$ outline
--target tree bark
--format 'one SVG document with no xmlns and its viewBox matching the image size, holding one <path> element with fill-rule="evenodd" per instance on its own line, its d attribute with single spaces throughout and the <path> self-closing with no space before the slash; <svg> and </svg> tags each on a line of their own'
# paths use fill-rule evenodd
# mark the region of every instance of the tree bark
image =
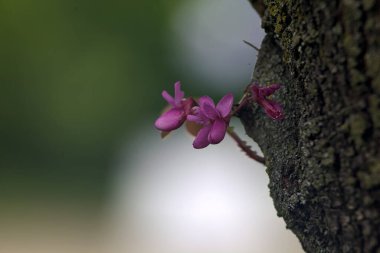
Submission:
<svg viewBox="0 0 380 253">
<path fill-rule="evenodd" d="M 247 134 L 259 144 L 266 158 L 267 172 L 270 179 L 269 187 L 278 215 L 284 218 L 288 228 L 296 234 L 306 252 L 380 252 L 380 2 L 375 0 L 318 0 L 264 0 L 265 8 L 262 21 L 267 34 L 262 44 L 254 72 L 254 81 L 264 85 L 270 83 L 281 83 L 284 87 L 273 97 L 284 106 L 286 118 L 282 121 L 276 122 L 265 116 L 261 108 L 253 104 L 245 109 L 240 116 Z M 251 0 L 254 7 L 260 1 Z"/>
</svg>

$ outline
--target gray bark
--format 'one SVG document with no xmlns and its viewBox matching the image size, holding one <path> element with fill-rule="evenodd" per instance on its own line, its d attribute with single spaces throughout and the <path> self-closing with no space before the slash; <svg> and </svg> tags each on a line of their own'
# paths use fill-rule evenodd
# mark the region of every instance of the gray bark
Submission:
<svg viewBox="0 0 380 253">
<path fill-rule="evenodd" d="M 263 23 L 267 36 L 262 43 L 254 73 L 254 80 L 263 85 L 270 83 L 281 83 L 284 87 L 273 97 L 284 105 L 286 117 L 284 121 L 277 122 L 270 119 L 255 104 L 245 108 L 241 115 L 247 134 L 259 144 L 266 158 L 267 172 L 270 179 L 269 187 L 274 204 L 279 216 L 283 217 L 287 225 L 297 236 L 306 252 L 380 252 L 380 3 L 375 0 L 322 0 L 318 1 L 306 0 L 269 0 L 259 1 L 251 0 L 254 6 L 264 2 Z"/>
</svg>

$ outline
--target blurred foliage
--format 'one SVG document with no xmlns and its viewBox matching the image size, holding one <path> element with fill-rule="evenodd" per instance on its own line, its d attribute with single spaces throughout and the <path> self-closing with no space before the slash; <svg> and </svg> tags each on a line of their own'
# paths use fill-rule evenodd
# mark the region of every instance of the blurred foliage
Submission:
<svg viewBox="0 0 380 253">
<path fill-rule="evenodd" d="M 74 198 L 92 200 L 101 200 L 106 188 L 106 181 L 113 154 L 133 132 L 144 117 L 151 117 L 157 109 L 159 95 L 164 85 L 175 82 L 175 74 L 171 68 L 165 48 L 165 43 L 170 16 L 179 1 L 137 1 L 33 0 L 0 0 L 0 7 L 0 117 L 0 197 L 17 201 L 21 198 L 27 199 L 30 195 L 58 198 Z"/>
</svg>

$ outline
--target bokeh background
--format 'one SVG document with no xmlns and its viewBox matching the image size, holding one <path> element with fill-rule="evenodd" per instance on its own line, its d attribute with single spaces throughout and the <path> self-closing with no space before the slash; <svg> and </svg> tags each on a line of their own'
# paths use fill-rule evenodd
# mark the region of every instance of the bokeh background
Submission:
<svg viewBox="0 0 380 253">
<path fill-rule="evenodd" d="M 260 20 L 246 0 L 160 0 L 156 1 L 14 0 L 0 0 L 0 252 L 15 253 L 97 252 L 102 253 L 202 253 L 301 252 L 297 239 L 285 229 L 285 223 L 276 216 L 267 186 L 268 180 L 263 167 L 245 157 L 228 138 L 221 144 L 201 151 L 192 149 L 190 137 L 180 130 L 165 141 L 160 140 L 159 135 L 153 128 L 153 122 L 165 104 L 159 93 L 164 89 L 172 93 L 174 81 L 181 80 L 186 93 L 194 96 L 209 95 L 217 99 L 230 91 L 238 97 L 250 79 L 257 52 L 241 41 L 247 40 L 259 46 L 264 35 L 260 27 Z"/>
</svg>

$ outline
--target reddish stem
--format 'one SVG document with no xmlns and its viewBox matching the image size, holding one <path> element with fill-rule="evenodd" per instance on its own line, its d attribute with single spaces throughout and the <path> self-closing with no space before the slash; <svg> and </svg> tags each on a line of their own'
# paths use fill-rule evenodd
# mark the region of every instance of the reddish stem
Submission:
<svg viewBox="0 0 380 253">
<path fill-rule="evenodd" d="M 236 116 L 236 115 L 242 108 L 246 106 L 250 99 L 249 100 L 249 95 L 246 94 L 248 93 L 244 93 L 243 97 L 242 98 L 236 108 L 232 111 L 230 115 L 232 116 Z"/>
<path fill-rule="evenodd" d="M 234 132 L 232 128 L 228 128 L 227 132 L 235 141 L 241 149 L 242 151 L 246 153 L 247 156 L 260 163 L 264 165 L 265 165 L 265 158 L 258 155 L 255 151 L 251 150 L 251 147 L 244 141 Z"/>
</svg>

